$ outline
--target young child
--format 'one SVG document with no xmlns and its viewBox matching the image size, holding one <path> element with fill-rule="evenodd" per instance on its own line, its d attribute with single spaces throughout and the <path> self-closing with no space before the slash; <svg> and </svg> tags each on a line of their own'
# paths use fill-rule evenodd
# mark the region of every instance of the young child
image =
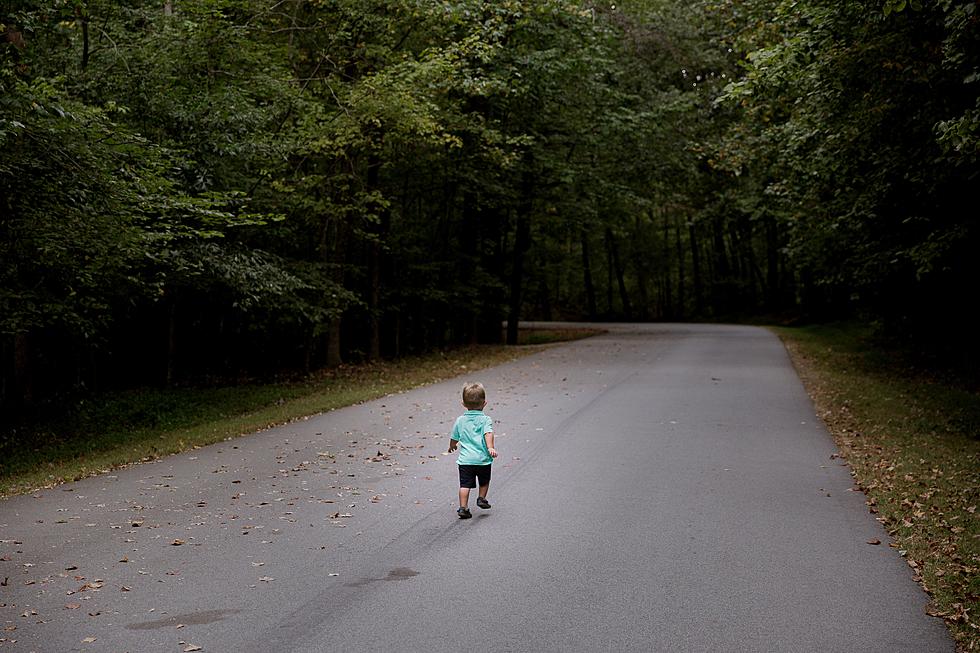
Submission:
<svg viewBox="0 0 980 653">
<path fill-rule="evenodd" d="M 479 484 L 479 495 L 475 504 L 483 510 L 491 507 L 486 498 L 491 476 L 491 467 L 493 460 L 498 454 L 494 447 L 493 420 L 482 412 L 487 403 L 484 386 L 479 383 L 466 383 L 462 391 L 462 404 L 468 410 L 455 421 L 448 451 L 452 454 L 458 447 L 460 451 L 457 462 L 460 482 L 458 515 L 461 520 L 472 517 L 468 504 L 470 490 Z"/>
</svg>

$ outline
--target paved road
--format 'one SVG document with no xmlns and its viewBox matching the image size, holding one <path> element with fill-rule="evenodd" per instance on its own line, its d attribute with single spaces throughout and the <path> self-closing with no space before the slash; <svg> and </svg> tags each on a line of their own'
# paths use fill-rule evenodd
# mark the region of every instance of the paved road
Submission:
<svg viewBox="0 0 980 653">
<path fill-rule="evenodd" d="M 454 518 L 455 466 L 445 451 L 462 378 L 315 417 L 157 462 L 0 503 L 0 606 L 0 648 L 12 651 L 184 651 L 199 646 L 204 652 L 516 651 L 953 652 L 944 624 L 924 614 L 927 599 L 852 485 L 776 337 L 750 326 L 619 325 L 603 336 L 548 349 L 540 354 L 472 375 L 486 384 L 500 452 L 490 496 L 494 508 L 464 522 Z"/>
</svg>

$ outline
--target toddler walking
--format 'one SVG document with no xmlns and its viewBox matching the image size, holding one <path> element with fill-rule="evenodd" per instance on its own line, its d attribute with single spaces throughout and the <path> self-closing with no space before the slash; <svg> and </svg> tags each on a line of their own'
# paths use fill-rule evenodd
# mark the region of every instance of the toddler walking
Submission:
<svg viewBox="0 0 980 653">
<path fill-rule="evenodd" d="M 465 413 L 458 417 L 454 425 L 448 451 L 452 453 L 459 447 L 459 453 L 457 461 L 460 482 L 458 515 L 461 520 L 473 517 L 468 506 L 470 490 L 479 485 L 479 493 L 475 504 L 483 510 L 491 507 L 486 498 L 490 482 L 492 461 L 498 454 L 494 447 L 493 420 L 482 412 L 487 403 L 485 389 L 481 383 L 466 383 L 462 391 L 462 404 L 467 409 Z"/>
</svg>

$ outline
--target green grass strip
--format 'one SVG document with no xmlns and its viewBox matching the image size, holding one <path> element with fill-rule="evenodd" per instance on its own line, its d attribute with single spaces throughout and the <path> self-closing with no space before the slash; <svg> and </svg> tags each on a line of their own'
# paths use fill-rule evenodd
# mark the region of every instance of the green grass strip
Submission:
<svg viewBox="0 0 980 653">
<path fill-rule="evenodd" d="M 111 470 L 124 465 L 141 462 L 250 433 L 263 428 L 417 387 L 497 364 L 540 350 L 536 347 L 476 346 L 394 361 L 341 367 L 299 382 L 258 384 L 208 388 L 141 389 L 79 400 L 45 415 L 0 431 L 0 495 L 23 493 Z"/>
<path fill-rule="evenodd" d="M 301 381 L 240 385 L 224 387 L 150 388 L 108 394 L 35 408 L 34 414 L 0 428 L 0 497 L 24 493 L 221 441 L 301 418 L 439 381 L 498 364 L 541 350 L 541 345 L 593 336 L 602 330 L 537 328 L 520 330 L 518 347 L 488 345 L 465 347 L 384 362 L 349 365 L 322 372 Z"/>
<path fill-rule="evenodd" d="M 980 514 L 980 395 L 961 381 L 941 378 L 916 365 L 907 353 L 882 346 L 867 327 L 850 323 L 800 328 L 774 328 L 783 339 L 817 409 L 835 439 L 842 457 L 850 464 L 857 488 L 865 492 L 869 509 L 883 523 L 894 540 L 891 544 L 905 557 L 914 576 L 932 598 L 928 612 L 945 620 L 960 650 L 980 650 Z"/>
</svg>

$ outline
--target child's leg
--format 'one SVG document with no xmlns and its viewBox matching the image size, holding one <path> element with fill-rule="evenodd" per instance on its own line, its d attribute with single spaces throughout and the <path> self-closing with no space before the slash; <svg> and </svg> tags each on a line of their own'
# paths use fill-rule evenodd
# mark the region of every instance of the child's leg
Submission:
<svg viewBox="0 0 980 653">
<path fill-rule="evenodd" d="M 479 489 L 479 498 L 485 499 L 487 495 L 491 478 L 491 473 L 492 469 L 491 465 L 486 465 L 481 468 L 478 475 Z"/>
<path fill-rule="evenodd" d="M 459 499 L 460 507 L 465 508 L 468 506 L 468 500 L 470 492 L 470 488 L 464 487 L 460 487 L 459 492 Z"/>
</svg>

